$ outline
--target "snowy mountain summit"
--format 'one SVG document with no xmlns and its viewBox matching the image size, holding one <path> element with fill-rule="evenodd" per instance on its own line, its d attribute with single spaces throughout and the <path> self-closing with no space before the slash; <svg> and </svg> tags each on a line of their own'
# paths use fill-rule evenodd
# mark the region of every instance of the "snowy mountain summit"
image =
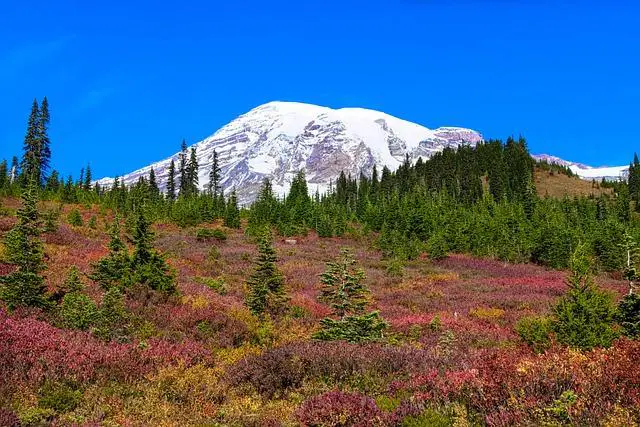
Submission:
<svg viewBox="0 0 640 427">
<path fill-rule="evenodd" d="M 271 178 L 275 193 L 283 194 L 287 191 L 294 176 L 301 170 L 305 172 L 310 192 L 325 192 L 342 171 L 355 177 L 362 173 L 370 175 L 375 164 L 381 170 L 384 165 L 394 171 L 402 162 L 407 154 L 413 161 L 420 157 L 427 158 L 447 147 L 454 148 L 462 144 L 474 145 L 483 139 L 481 134 L 473 130 L 455 127 L 441 127 L 434 130 L 376 111 L 358 108 L 333 109 L 309 104 L 289 102 L 270 102 L 254 109 L 232 121 L 207 138 L 194 145 L 199 163 L 199 186 L 204 189 L 208 183 L 214 148 L 218 155 L 225 194 L 235 187 L 241 203 L 247 204 L 254 200 L 265 177 Z M 126 185 L 134 184 L 142 175 L 147 177 L 152 166 L 161 189 L 166 186 L 169 165 L 172 159 L 178 163 L 178 154 L 121 177 Z M 111 177 L 99 181 L 101 185 L 109 185 L 114 181 Z"/>
</svg>

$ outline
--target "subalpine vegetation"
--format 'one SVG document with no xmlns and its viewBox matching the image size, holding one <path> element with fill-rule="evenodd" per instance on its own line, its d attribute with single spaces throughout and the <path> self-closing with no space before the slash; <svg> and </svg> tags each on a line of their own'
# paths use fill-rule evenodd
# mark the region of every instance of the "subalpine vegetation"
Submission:
<svg viewBox="0 0 640 427">
<path fill-rule="evenodd" d="M 208 183 L 199 183 L 197 157 L 184 141 L 177 162 L 171 162 L 167 186 L 161 189 L 153 170 L 129 188 L 118 179 L 106 189 L 94 183 L 90 166 L 82 169 L 79 179 L 62 178 L 51 166 L 47 99 L 32 104 L 22 157 L 0 162 L 0 425 L 98 424 L 398 426 L 431 425 L 633 425 L 640 422 L 640 385 L 636 371 L 640 356 L 639 238 L 640 162 L 634 157 L 627 182 L 607 183 L 612 190 L 599 196 L 555 199 L 538 195 L 533 174 L 537 167 L 570 177 L 567 168 L 533 162 L 523 137 L 445 150 L 431 158 L 357 177 L 341 175 L 327 194 L 310 194 L 303 171 L 296 176 L 286 197 L 276 195 L 267 179 L 254 204 L 240 209 L 235 189 L 224 195 L 216 152 Z"/>
</svg>

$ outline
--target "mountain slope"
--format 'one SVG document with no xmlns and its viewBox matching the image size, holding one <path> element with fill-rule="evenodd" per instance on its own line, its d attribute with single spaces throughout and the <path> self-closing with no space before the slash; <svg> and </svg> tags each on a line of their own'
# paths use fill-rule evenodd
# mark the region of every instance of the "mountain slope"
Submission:
<svg viewBox="0 0 640 427">
<path fill-rule="evenodd" d="M 199 165 L 199 184 L 202 189 L 207 186 L 214 148 L 218 154 L 221 171 L 221 182 L 226 193 L 236 187 L 241 204 L 247 204 L 254 200 L 265 177 L 271 178 L 275 193 L 283 194 L 287 191 L 294 176 L 300 169 L 305 171 L 310 191 L 326 191 L 342 171 L 353 176 L 363 173 L 369 175 L 375 165 L 395 170 L 407 155 L 414 161 L 419 157 L 428 158 L 447 147 L 456 147 L 462 144 L 474 145 L 484 138 L 477 131 L 456 127 L 442 127 L 434 130 L 377 111 L 359 108 L 333 109 L 309 104 L 290 102 L 270 102 L 254 109 L 232 121 L 207 138 L 194 145 Z M 617 179 L 626 175 L 627 166 L 596 168 L 563 160 L 557 157 L 543 154 L 532 156 L 537 159 L 568 166 L 583 179 Z M 178 153 L 168 158 L 125 175 L 121 178 L 127 186 L 133 184 L 142 176 L 147 176 L 153 166 L 160 188 L 165 189 L 169 165 L 172 159 L 178 163 Z M 98 181 L 102 185 L 111 185 L 113 178 L 104 178 Z"/>
<path fill-rule="evenodd" d="M 611 167 L 607 166 L 599 167 L 593 167 L 579 163 L 567 161 L 555 156 L 544 154 L 532 155 L 533 158 L 537 160 L 543 160 L 549 163 L 554 163 L 563 166 L 567 166 L 577 175 L 581 178 L 587 180 L 599 180 L 603 179 L 610 180 L 614 180 L 626 178 L 628 166 L 615 166 Z"/>
<path fill-rule="evenodd" d="M 204 189 L 207 184 L 214 148 L 218 154 L 222 175 L 222 185 L 226 192 L 236 187 L 241 202 L 248 203 L 254 199 L 264 178 L 269 176 L 276 192 L 281 194 L 288 190 L 291 181 L 298 171 L 304 170 L 311 190 L 326 191 L 332 181 L 336 180 L 341 171 L 356 176 L 361 173 L 370 174 L 374 165 L 386 166 L 393 170 L 399 166 L 407 155 L 414 160 L 421 156 L 427 158 L 446 147 L 455 147 L 464 143 L 474 145 L 483 139 L 477 131 L 455 127 L 442 127 L 434 130 L 376 111 L 357 108 L 334 109 L 307 104 L 288 102 L 272 102 L 258 107 L 230 122 L 211 136 L 195 144 L 199 167 L 199 185 Z M 153 167 L 160 187 L 165 188 L 170 159 L 178 160 L 178 153 L 171 157 L 123 176 L 126 185 L 133 184 Z M 114 179 L 106 177 L 98 182 L 108 186 Z"/>
</svg>

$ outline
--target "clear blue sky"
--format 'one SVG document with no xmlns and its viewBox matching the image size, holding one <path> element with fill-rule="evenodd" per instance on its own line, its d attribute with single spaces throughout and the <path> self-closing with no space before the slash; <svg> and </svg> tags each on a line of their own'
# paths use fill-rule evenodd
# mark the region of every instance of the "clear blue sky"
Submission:
<svg viewBox="0 0 640 427">
<path fill-rule="evenodd" d="M 431 127 L 450 125 L 474 128 L 491 138 L 524 133 L 533 152 L 543 152 L 595 165 L 627 163 L 640 147 L 640 10 L 632 1 L 582 2 L 482 0 L 444 1 L 397 0 L 379 1 L 192 1 L 164 2 L 112 0 L 108 1 L 4 1 L 0 18 L 0 159 L 20 152 L 32 98 L 47 95 L 51 104 L 53 165 L 64 173 L 77 175 L 80 167 L 90 161 L 96 176 L 122 174 L 176 152 L 183 137 L 190 143 L 201 140 L 238 115 L 271 100 L 301 101 L 334 107 L 357 106 L 375 109 Z"/>
</svg>

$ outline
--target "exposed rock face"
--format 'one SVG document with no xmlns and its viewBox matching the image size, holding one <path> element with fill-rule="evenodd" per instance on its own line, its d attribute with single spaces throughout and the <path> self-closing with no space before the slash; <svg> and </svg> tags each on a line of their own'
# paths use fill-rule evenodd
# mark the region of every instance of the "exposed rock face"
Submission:
<svg viewBox="0 0 640 427">
<path fill-rule="evenodd" d="M 445 127 L 434 130 L 376 111 L 356 108 L 333 109 L 307 104 L 284 102 L 272 102 L 258 107 L 239 117 L 204 140 L 195 144 L 199 165 L 199 183 L 203 189 L 207 186 L 214 148 L 217 152 L 222 174 L 222 185 L 226 192 L 236 187 L 240 203 L 247 204 L 254 200 L 265 177 L 271 178 L 275 193 L 281 194 L 287 191 L 294 176 L 300 169 L 305 171 L 310 191 L 326 191 L 331 182 L 335 182 L 341 171 L 356 177 L 361 173 L 370 175 L 374 165 L 386 166 L 393 170 L 399 166 L 407 154 L 413 161 L 420 157 L 427 158 L 447 147 L 456 147 L 461 144 L 475 145 L 483 139 L 478 132 L 463 128 Z M 163 190 L 166 186 L 168 170 L 171 159 L 178 160 L 178 153 L 171 157 L 121 177 L 127 185 L 135 183 L 141 175 L 148 175 L 150 168 L 154 168 L 157 181 Z M 104 178 L 98 182 L 107 186 L 112 182 L 112 178 Z"/>
</svg>

